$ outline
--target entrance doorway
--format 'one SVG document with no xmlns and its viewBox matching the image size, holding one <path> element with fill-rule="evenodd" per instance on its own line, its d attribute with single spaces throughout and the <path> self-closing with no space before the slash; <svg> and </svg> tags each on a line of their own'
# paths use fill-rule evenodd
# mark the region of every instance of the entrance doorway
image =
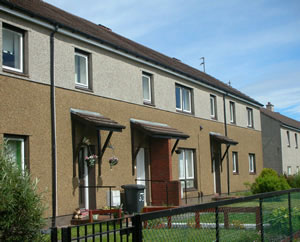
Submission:
<svg viewBox="0 0 300 242">
<path fill-rule="evenodd" d="M 137 184 L 140 184 L 145 186 L 144 195 L 144 201 L 145 207 L 147 204 L 147 197 L 148 195 L 146 181 L 145 181 L 147 178 L 147 169 L 145 155 L 145 150 L 144 148 L 140 148 L 136 158 L 136 168 L 137 180 Z"/>
<path fill-rule="evenodd" d="M 92 186 L 95 186 L 95 166 L 89 167 L 85 161 L 85 157 L 89 156 L 88 147 L 86 146 L 80 148 L 78 160 L 79 178 L 79 206 L 80 208 L 91 209 L 95 209 L 96 207 L 96 192 L 94 187 Z"/>
<path fill-rule="evenodd" d="M 211 149 L 212 147 L 212 168 L 214 179 L 214 192 L 218 194 L 221 194 L 221 144 L 216 142 L 212 142 Z"/>
</svg>

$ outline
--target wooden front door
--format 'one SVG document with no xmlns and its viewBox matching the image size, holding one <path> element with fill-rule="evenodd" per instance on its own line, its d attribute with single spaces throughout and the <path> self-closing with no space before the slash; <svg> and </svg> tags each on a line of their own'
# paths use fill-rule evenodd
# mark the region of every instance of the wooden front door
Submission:
<svg viewBox="0 0 300 242">
<path fill-rule="evenodd" d="M 212 142 L 211 146 L 212 152 L 212 168 L 214 179 L 214 192 L 218 194 L 221 194 L 221 144 L 216 142 Z"/>
</svg>

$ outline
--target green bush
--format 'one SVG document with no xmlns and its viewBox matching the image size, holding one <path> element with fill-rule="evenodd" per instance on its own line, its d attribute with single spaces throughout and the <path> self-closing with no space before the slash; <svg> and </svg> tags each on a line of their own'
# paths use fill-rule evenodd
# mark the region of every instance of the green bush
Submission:
<svg viewBox="0 0 300 242">
<path fill-rule="evenodd" d="M 42 241 L 44 237 L 40 234 L 40 230 L 44 225 L 44 219 L 42 218 L 45 207 L 43 204 L 41 195 L 37 194 L 37 180 L 31 181 L 30 175 L 26 172 L 24 172 L 7 157 L 5 146 L 0 146 L 0 192 L 1 196 L 0 203 L 0 241 Z"/>
<path fill-rule="evenodd" d="M 260 193 L 276 191 L 281 190 L 286 190 L 291 188 L 284 177 L 282 176 L 278 176 L 278 174 L 272 169 L 268 168 L 264 168 L 259 176 L 251 186 L 251 191 L 253 194 Z"/>
<path fill-rule="evenodd" d="M 298 172 L 297 174 L 288 176 L 287 175 L 286 179 L 289 185 L 293 188 L 300 188 L 300 173 Z"/>
</svg>

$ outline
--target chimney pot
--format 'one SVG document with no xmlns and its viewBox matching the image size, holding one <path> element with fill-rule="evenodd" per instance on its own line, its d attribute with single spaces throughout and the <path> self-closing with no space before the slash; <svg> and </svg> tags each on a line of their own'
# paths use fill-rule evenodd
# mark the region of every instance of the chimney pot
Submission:
<svg viewBox="0 0 300 242">
<path fill-rule="evenodd" d="M 274 112 L 274 106 L 275 105 L 271 104 L 271 102 L 268 102 L 266 106 L 267 109 L 273 112 Z"/>
</svg>

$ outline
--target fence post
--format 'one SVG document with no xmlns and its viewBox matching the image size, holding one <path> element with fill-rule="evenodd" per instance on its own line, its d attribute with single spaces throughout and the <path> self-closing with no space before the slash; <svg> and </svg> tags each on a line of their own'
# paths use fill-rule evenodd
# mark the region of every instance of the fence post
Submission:
<svg viewBox="0 0 300 242">
<path fill-rule="evenodd" d="M 141 215 L 138 214 L 133 217 L 132 216 L 133 232 L 133 242 L 142 242 L 142 228 L 143 230 L 142 226 Z"/>
<path fill-rule="evenodd" d="M 56 227 L 52 227 L 51 230 L 51 242 L 57 242 L 58 241 L 57 236 L 57 228 Z"/>
<path fill-rule="evenodd" d="M 291 207 L 291 200 L 290 193 L 288 193 L 288 204 L 289 220 L 289 225 L 290 239 L 292 242 L 293 236 L 292 222 Z"/>
<path fill-rule="evenodd" d="M 264 242 L 264 231 L 263 220 L 263 216 L 262 205 L 263 199 L 261 198 L 260 197 L 259 202 L 260 217 L 261 231 L 261 242 Z"/>
<path fill-rule="evenodd" d="M 219 213 L 218 207 L 216 207 L 215 210 L 215 215 L 216 229 L 216 242 L 219 242 L 219 215 L 218 217 Z"/>
<path fill-rule="evenodd" d="M 69 227 L 63 227 L 61 231 L 62 231 L 62 242 L 70 242 L 71 240 L 71 228 Z"/>
</svg>

